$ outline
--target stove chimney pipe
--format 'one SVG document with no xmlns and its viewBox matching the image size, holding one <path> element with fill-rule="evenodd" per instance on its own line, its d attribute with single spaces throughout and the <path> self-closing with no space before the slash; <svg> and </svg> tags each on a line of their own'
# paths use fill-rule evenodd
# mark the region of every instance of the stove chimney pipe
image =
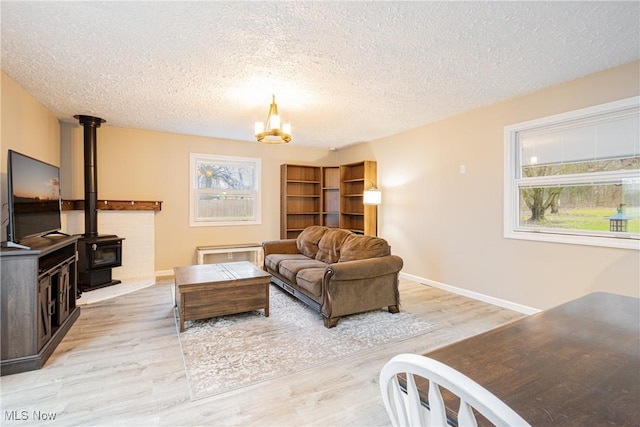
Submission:
<svg viewBox="0 0 640 427">
<path fill-rule="evenodd" d="M 76 115 L 74 116 L 84 128 L 84 168 L 85 212 L 85 232 L 84 237 L 98 237 L 97 214 L 97 129 L 105 120 L 97 117 L 82 115 Z"/>
</svg>

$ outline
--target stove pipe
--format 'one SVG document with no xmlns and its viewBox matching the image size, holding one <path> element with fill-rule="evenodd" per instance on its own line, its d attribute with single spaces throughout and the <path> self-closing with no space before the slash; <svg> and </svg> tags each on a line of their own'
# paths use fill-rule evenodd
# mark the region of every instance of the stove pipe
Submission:
<svg viewBox="0 0 640 427">
<path fill-rule="evenodd" d="M 82 115 L 76 115 L 74 116 L 84 128 L 84 179 L 85 201 L 84 207 L 85 215 L 85 232 L 84 237 L 98 237 L 97 214 L 97 137 L 96 139 L 97 129 L 105 120 L 97 117 Z"/>
</svg>

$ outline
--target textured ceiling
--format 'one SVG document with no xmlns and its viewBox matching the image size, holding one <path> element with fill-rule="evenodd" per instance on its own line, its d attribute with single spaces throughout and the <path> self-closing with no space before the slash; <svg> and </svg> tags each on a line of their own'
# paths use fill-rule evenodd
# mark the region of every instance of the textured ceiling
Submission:
<svg viewBox="0 0 640 427">
<path fill-rule="evenodd" d="M 640 2 L 319 2 L 61 2 L 1 1 L 2 69 L 62 120 L 73 121 L 73 114 L 95 115 L 107 119 L 107 125 L 253 141 L 253 121 L 265 120 L 272 93 L 276 94 L 281 117 L 292 124 L 293 144 L 332 148 L 368 141 L 639 59 L 640 55 Z"/>
</svg>

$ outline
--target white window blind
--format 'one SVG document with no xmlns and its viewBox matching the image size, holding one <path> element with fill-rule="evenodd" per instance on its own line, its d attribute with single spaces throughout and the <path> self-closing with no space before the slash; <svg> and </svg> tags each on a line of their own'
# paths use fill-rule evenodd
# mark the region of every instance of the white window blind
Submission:
<svg viewBox="0 0 640 427">
<path fill-rule="evenodd" d="M 521 164 L 524 166 L 537 165 L 564 164 L 599 160 L 636 157 L 640 155 L 640 128 L 637 110 L 629 109 L 623 111 L 605 115 L 592 119 L 584 119 L 539 129 L 532 129 L 519 132 L 519 137 L 521 153 Z"/>
</svg>

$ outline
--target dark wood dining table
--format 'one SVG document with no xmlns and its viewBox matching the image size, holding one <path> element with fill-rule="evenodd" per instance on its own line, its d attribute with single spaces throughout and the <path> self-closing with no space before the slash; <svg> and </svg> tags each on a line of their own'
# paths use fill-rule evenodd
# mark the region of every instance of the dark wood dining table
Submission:
<svg viewBox="0 0 640 427">
<path fill-rule="evenodd" d="M 424 354 L 460 371 L 490 391 L 512 408 L 533 426 L 640 426 L 640 299 L 607 293 L 597 292 L 575 300 Z M 417 383 L 426 402 L 427 380 Z M 448 411 L 458 412 L 452 400 L 445 398 Z"/>
</svg>

